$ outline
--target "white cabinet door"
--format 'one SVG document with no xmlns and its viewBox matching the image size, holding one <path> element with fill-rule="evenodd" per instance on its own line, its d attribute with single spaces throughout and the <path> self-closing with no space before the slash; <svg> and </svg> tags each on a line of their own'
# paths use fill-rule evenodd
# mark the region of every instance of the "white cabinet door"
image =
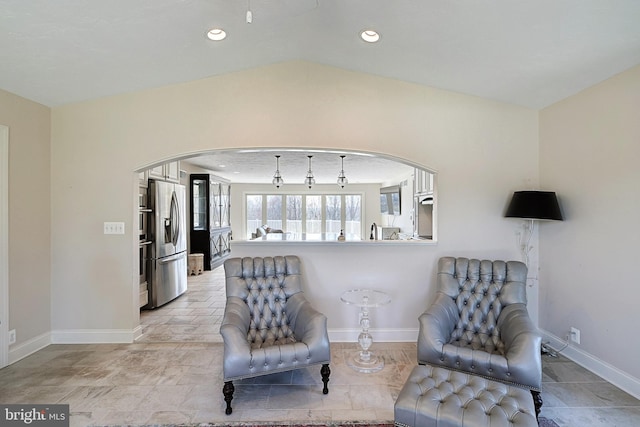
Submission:
<svg viewBox="0 0 640 427">
<path fill-rule="evenodd" d="M 149 169 L 148 174 L 149 178 L 153 178 L 178 183 L 180 182 L 180 172 L 179 167 L 180 161 L 171 162 L 160 165 L 153 168 Z"/>
<path fill-rule="evenodd" d="M 433 174 L 421 169 L 416 168 L 414 171 L 414 194 L 418 194 L 433 193 Z"/>
<path fill-rule="evenodd" d="M 165 179 L 164 165 L 160 165 L 150 169 L 149 170 L 148 172 L 149 178 L 161 179 Z"/>
<path fill-rule="evenodd" d="M 180 180 L 179 161 L 175 161 L 177 162 L 171 162 L 164 165 L 165 169 L 165 178 L 166 180 L 174 182 L 179 183 Z"/>
<path fill-rule="evenodd" d="M 139 173 L 139 187 L 142 187 L 147 188 L 148 184 L 148 179 L 149 175 L 148 171 L 144 171 Z"/>
</svg>

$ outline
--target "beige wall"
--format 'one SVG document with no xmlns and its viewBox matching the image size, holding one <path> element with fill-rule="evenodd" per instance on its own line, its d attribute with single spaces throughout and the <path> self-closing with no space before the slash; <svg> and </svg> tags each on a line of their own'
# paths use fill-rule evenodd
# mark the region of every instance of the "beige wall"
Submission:
<svg viewBox="0 0 640 427">
<path fill-rule="evenodd" d="M 640 241 L 639 215 L 640 209 L 640 119 L 640 67 L 636 67 L 615 77 L 541 111 L 540 116 L 540 172 L 543 187 L 559 194 L 566 218 L 565 222 L 542 224 L 540 263 L 541 267 L 540 326 L 563 339 L 571 326 L 581 329 L 581 344 L 578 348 L 640 379 L 640 348 L 635 337 L 637 318 L 637 302 L 640 297 L 638 274 L 638 260 Z"/>
<path fill-rule="evenodd" d="M 519 258 L 514 233 L 520 223 L 501 217 L 511 191 L 535 187 L 558 191 L 567 221 L 540 224 L 540 327 L 562 338 L 571 325 L 582 330 L 581 349 L 638 378 L 639 347 L 629 345 L 634 312 L 632 305 L 640 292 L 634 278 L 639 232 L 633 225 L 639 209 L 640 128 L 637 122 L 640 94 L 640 68 L 636 68 L 539 112 L 526 109 L 459 94 L 303 62 L 291 62 L 163 88 L 65 106 L 53 110 L 0 90 L 0 122 L 10 127 L 10 221 L 9 252 L 10 278 L 10 328 L 18 331 L 18 345 L 50 332 L 82 333 L 86 341 L 105 339 L 103 331 L 131 331 L 137 326 L 135 254 L 137 176 L 132 171 L 166 159 L 217 148 L 271 146 L 343 148 L 384 153 L 418 162 L 438 171 L 439 244 L 417 248 L 422 263 L 398 263 L 396 276 L 400 284 L 404 276 L 431 278 L 437 257 L 444 255 Z M 125 221 L 125 236 L 103 236 L 102 221 Z M 537 320 L 537 280 L 531 280 L 530 309 Z M 402 322 L 411 324 L 416 313 L 410 312 Z"/>
<path fill-rule="evenodd" d="M 135 283 L 134 194 L 133 171 L 164 159 L 217 148 L 240 147 L 327 147 L 385 153 L 422 164 L 438 171 L 439 245 L 422 249 L 424 262 L 397 269 L 397 281 L 402 284 L 405 269 L 429 280 L 438 256 L 447 255 L 518 258 L 519 252 L 514 241 L 514 221 L 503 218 L 503 211 L 512 191 L 538 183 L 538 112 L 483 99 L 304 62 L 289 62 L 168 87 L 54 108 L 52 116 L 52 321 L 54 331 L 103 330 L 129 330 L 138 324 L 132 296 Z M 127 233 L 123 236 L 103 236 L 102 221 L 125 221 Z M 404 321 L 414 325 L 418 314 L 411 312 Z"/>
<path fill-rule="evenodd" d="M 0 123 L 9 127 L 9 330 L 16 329 L 17 337 L 16 346 L 49 332 L 51 327 L 50 246 L 50 138 L 51 110 L 47 107 L 0 90 Z"/>
</svg>

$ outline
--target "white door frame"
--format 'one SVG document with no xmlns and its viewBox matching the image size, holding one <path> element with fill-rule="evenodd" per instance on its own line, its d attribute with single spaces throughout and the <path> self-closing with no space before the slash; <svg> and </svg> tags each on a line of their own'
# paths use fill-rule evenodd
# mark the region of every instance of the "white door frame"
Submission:
<svg viewBox="0 0 640 427">
<path fill-rule="evenodd" d="M 9 241 L 8 210 L 9 198 L 8 200 L 9 162 L 9 127 L 0 124 L 0 369 L 8 365 L 8 342 L 9 304 L 8 300 L 9 296 L 9 272 L 8 251 Z"/>
</svg>

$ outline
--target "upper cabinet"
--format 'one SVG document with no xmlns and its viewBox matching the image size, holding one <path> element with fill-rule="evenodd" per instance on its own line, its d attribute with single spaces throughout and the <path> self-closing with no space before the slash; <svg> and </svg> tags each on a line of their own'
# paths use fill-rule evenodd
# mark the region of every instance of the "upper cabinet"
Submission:
<svg viewBox="0 0 640 427">
<path fill-rule="evenodd" d="M 427 194 L 432 194 L 434 190 L 434 175 L 422 169 L 415 168 L 414 171 L 414 192 L 416 195 Z"/>
<path fill-rule="evenodd" d="M 148 182 L 149 172 L 150 171 L 146 170 L 139 173 L 139 187 L 147 188 L 148 186 Z"/>
<path fill-rule="evenodd" d="M 157 166 L 154 168 L 149 169 L 148 174 L 150 178 L 165 180 L 171 182 L 180 183 L 180 164 L 179 160 L 174 162 L 170 162 Z"/>
</svg>

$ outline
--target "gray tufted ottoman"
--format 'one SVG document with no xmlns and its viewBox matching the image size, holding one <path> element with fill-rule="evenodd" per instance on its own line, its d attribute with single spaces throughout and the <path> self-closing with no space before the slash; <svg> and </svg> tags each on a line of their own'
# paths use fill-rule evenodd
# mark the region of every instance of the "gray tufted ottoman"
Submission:
<svg viewBox="0 0 640 427">
<path fill-rule="evenodd" d="M 480 377 L 439 367 L 428 365 L 420 365 L 415 367 L 401 390 L 394 407 L 395 425 L 403 427 L 452 427 L 456 426 L 473 427 L 511 427 L 538 426 L 532 396 L 530 391 Z"/>
</svg>

